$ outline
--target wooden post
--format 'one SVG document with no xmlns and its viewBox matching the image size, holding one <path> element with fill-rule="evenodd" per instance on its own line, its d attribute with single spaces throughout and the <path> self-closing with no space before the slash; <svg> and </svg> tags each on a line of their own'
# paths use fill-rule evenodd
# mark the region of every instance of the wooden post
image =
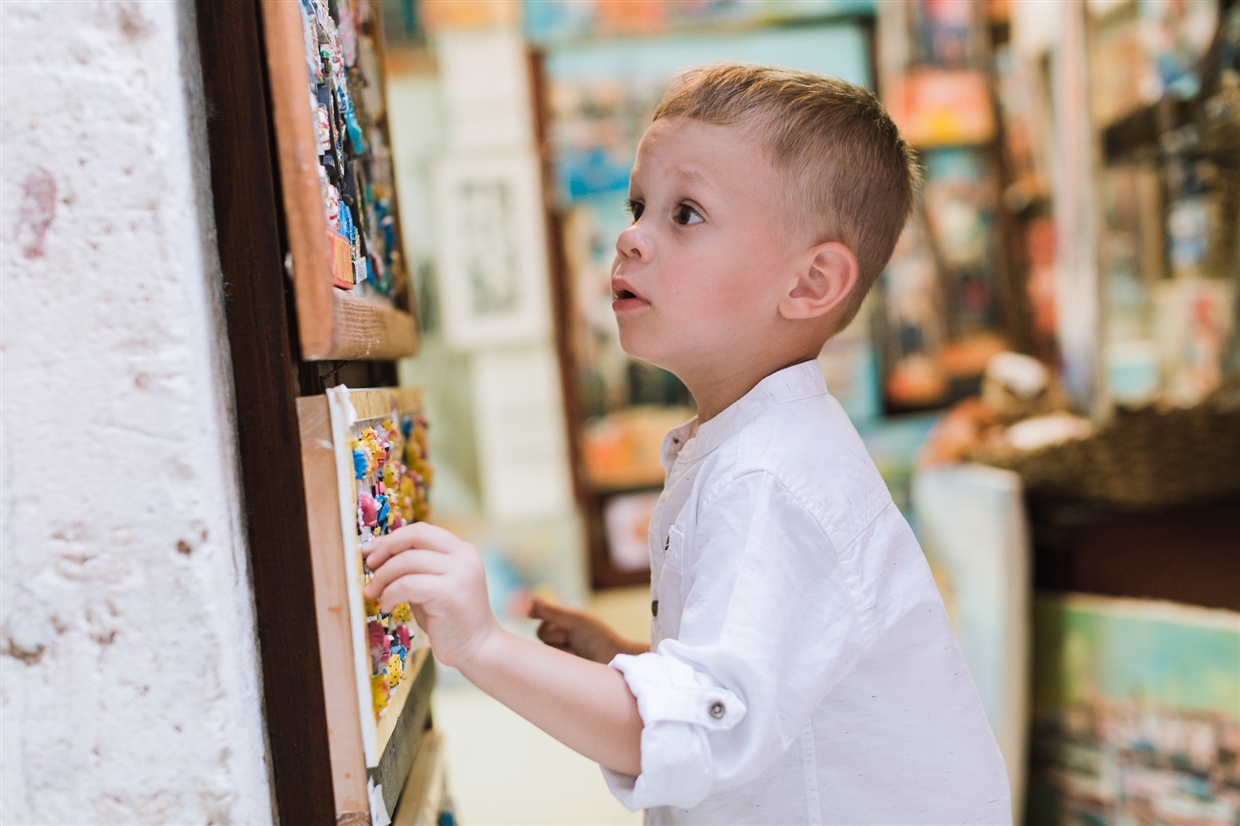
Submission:
<svg viewBox="0 0 1240 826">
<path fill-rule="evenodd" d="M 284 270 L 260 18 L 256 0 L 196 0 L 197 27 L 208 115 L 207 124 L 215 218 L 225 298 L 225 313 L 232 366 L 241 464 L 241 482 L 262 665 L 264 703 L 273 791 L 278 821 L 288 824 L 330 824 L 336 822 L 314 599 L 314 586 L 303 484 L 296 406 L 298 361 L 295 333 L 290 324 Z"/>
</svg>

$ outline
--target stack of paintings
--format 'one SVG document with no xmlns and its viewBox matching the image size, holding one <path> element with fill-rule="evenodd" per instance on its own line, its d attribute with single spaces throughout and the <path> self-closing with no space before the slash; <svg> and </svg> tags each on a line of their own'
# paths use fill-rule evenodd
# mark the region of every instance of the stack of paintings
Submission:
<svg viewBox="0 0 1240 826">
<path fill-rule="evenodd" d="M 1040 596 L 1034 606 L 1034 698 L 1028 824 L 1168 823 L 1201 826 L 1235 826 L 1240 814 L 1240 614 L 1154 601 L 1075 595 Z"/>
</svg>

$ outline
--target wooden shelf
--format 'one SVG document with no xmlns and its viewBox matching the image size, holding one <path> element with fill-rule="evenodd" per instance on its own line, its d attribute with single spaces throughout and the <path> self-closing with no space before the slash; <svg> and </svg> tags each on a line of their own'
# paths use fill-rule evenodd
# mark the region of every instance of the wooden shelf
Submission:
<svg viewBox="0 0 1240 826">
<path fill-rule="evenodd" d="M 1140 108 L 1105 127 L 1102 132 L 1103 155 L 1107 164 L 1140 159 L 1157 155 L 1161 137 L 1164 133 L 1189 124 L 1198 119 L 1203 102 L 1211 97 L 1217 89 L 1217 81 L 1225 54 L 1225 27 L 1230 9 L 1240 0 L 1218 0 L 1218 23 L 1210 45 L 1198 63 L 1195 71 L 1202 85 L 1196 97 L 1184 99 L 1168 95 L 1154 103 Z"/>
<path fill-rule="evenodd" d="M 436 822 L 444 803 L 445 783 L 442 750 L 442 736 L 433 731 L 428 731 L 422 737 L 416 757 L 404 786 L 404 790 L 392 818 L 392 826 L 430 826 Z"/>
<path fill-rule="evenodd" d="M 583 478 L 587 488 L 590 492 L 603 495 L 661 488 L 665 480 L 665 474 L 660 466 L 656 473 L 641 471 L 622 474 L 613 474 L 606 477 L 593 476 L 583 472 Z"/>
<path fill-rule="evenodd" d="M 435 661 L 427 647 L 410 655 L 412 673 L 407 674 L 379 724 L 380 759 L 375 771 L 375 780 L 382 788 L 386 808 L 391 814 L 397 809 L 399 800 L 406 788 L 406 781 L 419 758 L 420 746 L 430 725 L 430 701 L 435 682 Z"/>
<path fill-rule="evenodd" d="M 1161 134 L 1191 123 L 1195 118 L 1198 108 L 1198 102 L 1176 98 L 1164 98 L 1156 103 L 1139 109 L 1118 119 L 1104 129 L 1102 135 L 1103 152 L 1105 161 L 1111 163 L 1157 154 Z"/>
<path fill-rule="evenodd" d="M 1029 510 L 1034 547 L 1035 587 L 1045 590 L 1079 592 L 1118 597 L 1165 600 L 1240 612 L 1240 558 L 1235 549 L 1235 526 L 1240 523 L 1240 500 L 1162 510 L 1135 511 L 1033 499 Z"/>
</svg>

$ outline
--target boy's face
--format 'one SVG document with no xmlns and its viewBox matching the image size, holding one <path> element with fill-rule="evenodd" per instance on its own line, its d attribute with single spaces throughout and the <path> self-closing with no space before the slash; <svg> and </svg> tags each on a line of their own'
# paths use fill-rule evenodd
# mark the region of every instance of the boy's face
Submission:
<svg viewBox="0 0 1240 826">
<path fill-rule="evenodd" d="M 640 142 L 629 188 L 634 222 L 619 235 L 612 272 L 613 303 L 625 352 L 678 374 L 684 380 L 696 374 L 712 375 L 777 342 L 780 318 L 777 306 L 800 251 L 782 194 L 786 187 L 759 144 L 737 126 L 720 126 L 685 118 L 656 120 Z"/>
</svg>

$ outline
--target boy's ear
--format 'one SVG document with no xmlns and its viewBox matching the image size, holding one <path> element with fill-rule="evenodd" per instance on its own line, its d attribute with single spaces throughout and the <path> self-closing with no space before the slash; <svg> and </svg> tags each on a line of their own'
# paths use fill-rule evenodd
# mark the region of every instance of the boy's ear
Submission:
<svg viewBox="0 0 1240 826">
<path fill-rule="evenodd" d="M 780 315 L 789 320 L 818 318 L 826 314 L 841 303 L 855 287 L 859 272 L 859 265 L 853 252 L 846 246 L 838 242 L 826 242 L 810 249 L 802 259 L 796 281 L 791 290 L 782 297 L 779 306 Z"/>
</svg>

